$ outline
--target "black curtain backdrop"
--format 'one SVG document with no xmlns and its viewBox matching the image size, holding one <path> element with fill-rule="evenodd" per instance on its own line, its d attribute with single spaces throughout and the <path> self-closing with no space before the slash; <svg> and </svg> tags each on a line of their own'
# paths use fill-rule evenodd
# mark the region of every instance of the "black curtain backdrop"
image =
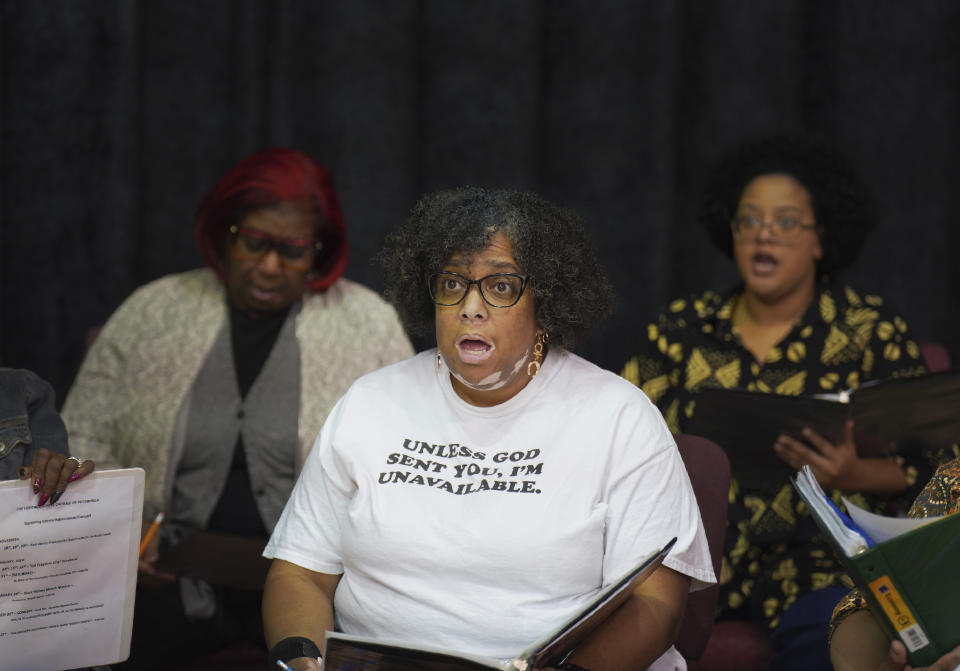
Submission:
<svg viewBox="0 0 960 671">
<path fill-rule="evenodd" d="M 773 130 L 804 127 L 828 136 L 850 155 L 874 193 L 879 221 L 863 255 L 844 277 L 863 290 L 883 294 L 899 307 L 921 340 L 941 341 L 958 357 L 956 214 L 960 209 L 954 164 L 960 144 L 960 4 L 954 0 L 890 1 L 512 0 L 163 0 L 0 0 L 0 138 L 0 359 L 5 365 L 31 368 L 53 383 L 61 400 L 76 373 L 89 327 L 102 323 L 135 287 L 163 275 L 201 265 L 192 240 L 192 214 L 204 192 L 237 159 L 263 146 L 281 144 L 308 151 L 332 169 L 345 210 L 352 253 L 348 277 L 379 289 L 382 281 L 370 258 L 422 192 L 462 184 L 531 188 L 580 211 L 589 224 L 620 299 L 619 309 L 578 351 L 603 366 L 618 371 L 656 311 L 673 297 L 735 280 L 733 264 L 713 250 L 694 218 L 707 169 L 723 150 L 742 138 Z"/>
</svg>

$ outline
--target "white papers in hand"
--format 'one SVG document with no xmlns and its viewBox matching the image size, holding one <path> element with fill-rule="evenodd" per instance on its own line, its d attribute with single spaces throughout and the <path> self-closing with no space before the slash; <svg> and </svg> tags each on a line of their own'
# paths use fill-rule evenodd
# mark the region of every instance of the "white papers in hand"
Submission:
<svg viewBox="0 0 960 671">
<path fill-rule="evenodd" d="M 129 651 L 143 496 L 144 470 L 138 468 L 96 472 L 70 485 L 56 505 L 37 508 L 30 481 L 0 481 L 0 667 L 5 671 L 23 671 L 39 669 L 67 669 L 112 664 L 128 657 Z"/>
<path fill-rule="evenodd" d="M 867 549 L 869 545 L 868 541 L 861 534 L 847 526 L 829 500 L 817 481 L 809 465 L 805 465 L 802 470 L 798 472 L 795 478 L 796 485 L 813 514 L 823 522 L 826 527 L 827 533 L 831 535 L 842 552 L 848 556 L 853 556 Z"/>
<path fill-rule="evenodd" d="M 843 496 L 843 501 L 850 517 L 875 543 L 880 543 L 927 524 L 941 519 L 941 517 L 911 518 L 889 517 L 875 514 L 860 507 Z"/>
</svg>

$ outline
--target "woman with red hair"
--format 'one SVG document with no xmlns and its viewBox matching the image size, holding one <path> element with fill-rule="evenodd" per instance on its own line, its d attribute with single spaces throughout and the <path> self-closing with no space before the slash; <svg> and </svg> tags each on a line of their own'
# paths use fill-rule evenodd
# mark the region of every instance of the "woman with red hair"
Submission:
<svg viewBox="0 0 960 671">
<path fill-rule="evenodd" d="M 142 555 L 130 666 L 140 669 L 168 667 L 185 657 L 211 651 L 238 639 L 262 640 L 258 592 L 240 590 L 173 575 L 157 569 L 157 558 L 193 532 L 205 531 L 266 540 L 277 521 L 309 449 L 332 406 L 357 377 L 414 353 L 393 309 L 371 290 L 342 278 L 348 257 L 342 212 L 328 171 L 311 157 L 291 149 L 269 148 L 247 157 L 230 169 L 203 199 L 195 219 L 195 238 L 207 268 L 164 277 L 136 290 L 113 315 L 95 339 L 62 410 L 73 450 L 95 460 L 102 468 L 140 466 L 146 470 L 145 520 L 165 511 L 166 521 Z"/>
</svg>

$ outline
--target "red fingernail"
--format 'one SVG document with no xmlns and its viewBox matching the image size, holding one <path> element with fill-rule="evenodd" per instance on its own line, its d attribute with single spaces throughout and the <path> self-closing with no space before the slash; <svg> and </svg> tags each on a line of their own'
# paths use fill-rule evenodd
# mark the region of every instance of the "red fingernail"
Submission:
<svg viewBox="0 0 960 671">
<path fill-rule="evenodd" d="M 72 482 L 76 481 L 80 477 L 79 473 L 75 472 L 68 478 L 68 482 Z"/>
<path fill-rule="evenodd" d="M 34 494 L 38 494 L 41 486 L 42 482 L 40 478 L 36 478 L 33 483 L 33 490 Z"/>
<path fill-rule="evenodd" d="M 38 507 L 42 507 L 49 499 L 49 496 L 46 494 L 41 494 L 38 501 Z"/>
</svg>

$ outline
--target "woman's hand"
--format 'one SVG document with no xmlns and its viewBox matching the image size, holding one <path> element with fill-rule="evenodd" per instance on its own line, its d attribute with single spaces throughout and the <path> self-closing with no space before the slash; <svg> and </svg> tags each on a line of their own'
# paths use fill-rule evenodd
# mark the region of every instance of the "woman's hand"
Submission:
<svg viewBox="0 0 960 671">
<path fill-rule="evenodd" d="M 905 646 L 899 641 L 892 641 L 886 657 L 876 671 L 953 671 L 960 667 L 960 645 L 944 655 L 931 665 L 926 667 L 912 667 L 906 664 L 907 659 Z"/>
<path fill-rule="evenodd" d="M 927 667 L 912 667 L 908 665 L 905 646 L 899 640 L 889 641 L 886 634 L 868 610 L 864 609 L 853 612 L 839 622 L 830 643 L 830 657 L 835 671 L 953 671 L 960 667 L 960 646 L 945 654 L 933 664 Z"/>
<path fill-rule="evenodd" d="M 857 489 L 848 485 L 856 478 L 856 473 L 860 465 L 853 434 L 853 420 L 845 422 L 843 438 L 835 445 L 806 426 L 802 432 L 809 445 L 786 435 L 779 435 L 773 447 L 775 453 L 794 470 L 800 470 L 805 465 L 809 464 L 821 486 L 827 489 Z"/>
<path fill-rule="evenodd" d="M 69 483 L 81 478 L 94 471 L 96 465 L 90 460 L 85 460 L 59 453 L 54 453 L 46 448 L 39 448 L 36 452 L 30 466 L 20 469 L 20 479 L 33 479 L 33 492 L 38 495 L 38 506 L 44 506 L 48 501 L 52 505 L 59 500 Z"/>
<path fill-rule="evenodd" d="M 176 580 L 176 575 L 156 569 L 156 563 L 159 559 L 160 533 L 154 533 L 138 562 L 138 582 L 146 587 L 155 588 L 170 584 Z M 152 522 L 143 521 L 141 539 L 145 536 Z"/>
<path fill-rule="evenodd" d="M 805 464 L 810 466 L 818 482 L 825 489 L 836 489 L 886 494 L 892 494 L 904 491 L 907 485 L 902 469 L 893 461 L 883 458 L 862 458 L 858 456 L 854 436 L 854 424 L 852 420 L 845 422 L 843 435 L 839 443 L 834 444 L 808 427 L 804 428 L 802 433 L 808 444 L 786 435 L 779 435 L 773 447 L 774 452 L 794 470 L 800 470 Z"/>
</svg>

